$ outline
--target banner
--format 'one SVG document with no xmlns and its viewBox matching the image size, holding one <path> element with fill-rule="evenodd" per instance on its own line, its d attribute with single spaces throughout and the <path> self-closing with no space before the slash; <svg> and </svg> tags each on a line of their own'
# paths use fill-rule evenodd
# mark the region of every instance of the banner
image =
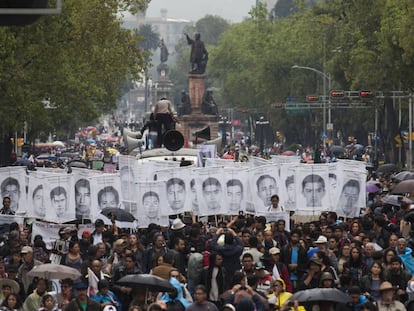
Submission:
<svg viewBox="0 0 414 311">
<path fill-rule="evenodd" d="M 9 197 L 11 201 L 10 208 L 18 214 L 24 214 L 26 211 L 26 176 L 26 172 L 25 167 L 4 167 L 0 169 L 0 187 L 1 203 L 4 197 Z"/>
</svg>

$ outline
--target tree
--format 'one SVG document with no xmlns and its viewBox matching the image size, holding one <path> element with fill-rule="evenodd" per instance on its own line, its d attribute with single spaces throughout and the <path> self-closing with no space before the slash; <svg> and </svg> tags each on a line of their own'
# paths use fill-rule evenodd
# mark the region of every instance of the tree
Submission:
<svg viewBox="0 0 414 311">
<path fill-rule="evenodd" d="M 118 1 L 103 1 L 94 0 L 86 1 L 66 0 L 63 6 L 62 14 L 55 16 L 44 16 L 35 24 L 24 27 L 12 27 L 0 28 L 1 53 L 7 56 L 0 59 L 0 89 L 2 93 L 0 100 L 0 119 L 3 132 L 20 131 L 23 127 L 23 121 L 28 121 L 33 136 L 41 130 L 57 129 L 60 134 L 69 134 L 83 124 L 95 120 L 102 112 L 106 112 L 114 108 L 126 78 L 137 79 L 144 63 L 142 51 L 136 47 L 139 39 L 137 33 L 121 28 L 121 20 L 117 17 Z M 46 112 L 41 102 L 47 95 L 55 105 L 55 109 Z M 143 1 L 124 1 L 123 4 L 138 4 Z"/>
</svg>

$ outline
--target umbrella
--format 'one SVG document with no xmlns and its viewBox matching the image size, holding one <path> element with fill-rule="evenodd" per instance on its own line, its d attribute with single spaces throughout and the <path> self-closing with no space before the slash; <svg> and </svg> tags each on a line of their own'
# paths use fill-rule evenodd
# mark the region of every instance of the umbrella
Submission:
<svg viewBox="0 0 414 311">
<path fill-rule="evenodd" d="M 383 197 L 382 196 L 381 201 L 384 203 L 382 204 L 387 204 L 395 206 L 401 206 L 401 198 L 405 198 L 398 195 L 387 195 Z M 414 203 L 414 201 L 411 200 L 407 198 L 403 199 L 403 200 L 406 204 L 410 204 Z"/>
<path fill-rule="evenodd" d="M 74 161 L 70 161 L 68 164 L 69 167 L 84 168 L 86 168 L 87 170 L 88 166 L 87 163 L 83 161 L 79 160 L 72 160 Z"/>
<path fill-rule="evenodd" d="M 414 211 L 412 211 L 408 212 L 404 217 L 404 220 L 408 222 L 413 223 L 414 221 Z"/>
<path fill-rule="evenodd" d="M 69 278 L 73 280 L 76 280 L 82 276 L 80 272 L 73 268 L 58 264 L 49 263 L 35 266 L 26 274 L 30 277 L 36 277 L 48 279 L 48 280 L 53 279 L 62 279 Z"/>
<path fill-rule="evenodd" d="M 410 193 L 414 192 L 414 180 L 412 179 L 408 180 L 406 180 L 399 182 L 401 183 L 396 184 L 392 191 L 392 193 L 397 193 L 395 194 L 402 193 Z"/>
<path fill-rule="evenodd" d="M 298 300 L 298 302 L 302 303 L 309 302 L 328 301 L 340 303 L 345 303 L 350 302 L 349 296 L 339 290 L 335 288 L 315 288 L 299 291 L 292 295 L 289 300 L 292 301 Z"/>
<path fill-rule="evenodd" d="M 26 159 L 20 158 L 19 157 L 13 165 L 14 166 L 26 166 L 29 170 L 33 170 L 35 168 L 35 164 L 30 161 Z"/>
<path fill-rule="evenodd" d="M 115 154 L 119 152 L 117 149 L 113 148 L 107 148 L 106 151 L 110 154 Z"/>
<path fill-rule="evenodd" d="M 337 145 L 334 145 L 329 148 L 329 151 L 334 154 L 341 154 L 345 153 L 345 149 L 341 146 Z"/>
<path fill-rule="evenodd" d="M 377 185 L 373 184 L 367 184 L 366 187 L 366 192 L 371 193 L 375 193 L 380 191 L 381 190 Z"/>
<path fill-rule="evenodd" d="M 397 165 L 392 163 L 387 163 L 389 164 L 384 164 L 378 167 L 377 172 L 378 173 L 388 173 L 397 172 L 399 170 Z"/>
<path fill-rule="evenodd" d="M 125 210 L 118 208 L 108 207 L 101 210 L 101 214 L 102 214 L 110 219 L 113 217 L 111 216 L 115 216 L 116 220 L 123 222 L 131 222 L 135 221 L 135 217 L 130 213 Z"/>
<path fill-rule="evenodd" d="M 53 146 L 63 148 L 65 147 L 65 144 L 61 141 L 54 141 L 52 144 Z"/>
<path fill-rule="evenodd" d="M 125 286 L 133 288 L 136 287 L 145 287 L 147 290 L 161 292 L 165 292 L 172 291 L 174 288 L 168 281 L 162 278 L 158 277 L 154 275 L 146 274 L 131 274 L 123 277 L 116 282 L 118 285 Z"/>
<path fill-rule="evenodd" d="M 414 172 L 408 171 L 403 171 L 397 174 L 393 177 L 393 180 L 400 182 L 400 181 L 414 179 Z"/>
<path fill-rule="evenodd" d="M 289 150 L 286 150 L 288 151 L 283 151 L 285 152 L 281 153 L 281 155 L 288 156 L 293 156 L 297 154 L 293 151 Z"/>
<path fill-rule="evenodd" d="M 91 138 L 89 138 L 85 141 L 88 143 L 93 144 L 91 143 L 95 143 L 97 142 L 93 139 Z"/>
</svg>

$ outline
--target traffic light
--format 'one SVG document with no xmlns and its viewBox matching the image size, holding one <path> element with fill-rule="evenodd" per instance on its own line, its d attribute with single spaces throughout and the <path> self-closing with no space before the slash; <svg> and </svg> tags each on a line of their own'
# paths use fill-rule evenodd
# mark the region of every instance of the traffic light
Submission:
<svg viewBox="0 0 414 311">
<path fill-rule="evenodd" d="M 337 90 L 335 91 L 331 91 L 330 96 L 331 100 L 343 100 L 345 97 L 345 92 L 341 90 Z"/>
<path fill-rule="evenodd" d="M 307 95 L 306 97 L 306 101 L 309 102 L 319 102 L 320 100 L 320 96 L 316 95 Z"/>
<path fill-rule="evenodd" d="M 370 91 L 360 91 L 360 96 L 361 100 L 372 100 L 375 96 L 374 92 Z"/>
</svg>

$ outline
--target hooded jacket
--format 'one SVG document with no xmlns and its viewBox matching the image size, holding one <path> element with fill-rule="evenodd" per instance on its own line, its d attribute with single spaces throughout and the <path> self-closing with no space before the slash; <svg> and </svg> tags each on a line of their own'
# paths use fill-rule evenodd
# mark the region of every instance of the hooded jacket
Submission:
<svg viewBox="0 0 414 311">
<path fill-rule="evenodd" d="M 292 295 L 292 293 L 287 292 L 286 289 L 286 285 L 283 279 L 279 278 L 275 280 L 279 281 L 282 285 L 282 290 L 277 297 L 274 293 L 273 293 L 267 296 L 269 304 L 274 306 L 279 308 L 278 309 L 285 304 L 285 303 Z M 306 311 L 304 307 L 303 306 L 299 306 L 298 310 L 301 311 Z"/>
<path fill-rule="evenodd" d="M 183 291 L 180 282 L 175 278 L 170 278 L 169 283 L 170 281 L 171 285 L 176 289 L 177 293 L 176 297 L 171 297 L 169 293 L 167 293 L 163 294 L 160 300 L 168 304 L 170 302 L 177 302 L 177 301 L 181 303 L 185 309 L 191 304 L 183 297 Z"/>
</svg>

